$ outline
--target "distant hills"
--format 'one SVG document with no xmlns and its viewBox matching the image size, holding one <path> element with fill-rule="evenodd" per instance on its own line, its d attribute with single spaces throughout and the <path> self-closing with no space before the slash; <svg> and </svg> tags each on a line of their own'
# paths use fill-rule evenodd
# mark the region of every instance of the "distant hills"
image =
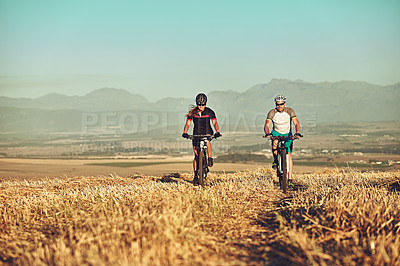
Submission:
<svg viewBox="0 0 400 266">
<path fill-rule="evenodd" d="M 350 81 L 314 83 L 307 82 L 300 80 L 295 81 L 279 79 L 273 79 L 269 83 L 256 85 L 242 93 L 233 91 L 214 91 L 208 94 L 209 101 L 208 106 L 215 110 L 220 120 L 227 124 L 239 124 L 241 119 L 249 125 L 259 125 L 264 122 L 266 113 L 274 107 L 273 97 L 277 94 L 284 94 L 288 100 L 288 106 L 293 107 L 298 115 L 302 124 L 309 123 L 353 122 L 360 121 L 400 121 L 400 83 L 388 86 L 382 86 L 361 82 Z M 0 124 L 1 132 L 8 132 L 33 130 L 46 131 L 80 131 L 82 126 L 82 116 L 86 119 L 88 114 L 96 113 L 100 117 L 102 113 L 114 114 L 114 119 L 129 124 L 135 128 L 135 123 L 142 123 L 141 119 L 146 118 L 146 124 L 155 127 L 182 124 L 189 105 L 194 103 L 194 94 L 193 99 L 173 97 L 162 99 L 156 102 L 150 102 L 143 96 L 131 93 L 122 89 L 102 88 L 83 96 L 69 96 L 53 93 L 35 99 L 0 97 Z M 105 124 L 112 125 L 112 121 Z"/>
<path fill-rule="evenodd" d="M 299 80 L 294 81 L 286 80 L 272 79 L 270 83 L 257 85 L 242 93 L 216 92 L 210 94 L 210 104 L 215 102 L 216 109 L 221 111 L 226 110 L 233 112 L 257 113 L 273 108 L 273 99 L 276 94 L 284 94 L 287 98 L 287 105 L 293 107 L 298 114 L 302 114 L 303 116 L 315 114 L 317 121 L 321 123 L 338 122 L 367 121 L 400 121 L 400 83 L 389 86 L 383 86 L 375 85 L 364 82 L 343 81 L 332 83 L 328 82 L 320 83 L 311 83 Z"/>
<path fill-rule="evenodd" d="M 0 106 L 3 107 L 26 108 L 49 110 L 60 110 L 73 109 L 85 111 L 107 111 L 139 109 L 149 103 L 145 97 L 136 94 L 132 94 L 127 91 L 122 89 L 107 88 L 103 88 L 94 91 L 84 96 L 68 96 L 55 93 L 51 93 L 35 99 L 0 97 Z"/>
</svg>

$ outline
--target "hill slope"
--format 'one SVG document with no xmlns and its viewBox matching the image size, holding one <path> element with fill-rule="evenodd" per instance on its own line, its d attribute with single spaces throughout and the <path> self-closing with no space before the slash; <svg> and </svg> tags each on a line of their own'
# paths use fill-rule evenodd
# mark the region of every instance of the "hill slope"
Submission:
<svg viewBox="0 0 400 266">
<path fill-rule="evenodd" d="M 274 107 L 273 99 L 276 94 L 283 94 L 287 96 L 288 101 L 287 105 L 295 109 L 301 123 L 305 124 L 310 122 L 315 123 L 347 122 L 364 121 L 400 121 L 400 83 L 389 86 L 381 86 L 362 82 L 344 81 L 332 83 L 312 83 L 299 80 L 294 81 L 273 79 L 269 83 L 256 85 L 242 93 L 233 91 L 213 91 L 208 94 L 208 106 L 215 110 L 222 123 L 234 125 L 246 124 L 245 129 L 254 126 L 262 126 L 267 112 Z M 68 96 L 52 93 L 36 99 L 0 97 L 0 106 L 1 110 L 0 123 L 4 131 L 12 132 L 26 127 L 26 121 L 39 128 L 44 125 L 50 130 L 58 130 L 60 126 L 52 128 L 52 125 L 62 124 L 63 130 L 76 130 L 87 112 L 103 112 L 103 116 L 107 112 L 125 112 L 126 117 L 132 116 L 140 123 L 158 123 L 158 126 L 173 125 L 181 123 L 189 105 L 194 103 L 194 99 L 168 97 L 153 103 L 141 96 L 121 89 L 103 88 L 92 92 L 84 96 Z M 153 116 L 153 121 L 142 121 Z M 15 111 L 19 108 L 23 111 Z"/>
</svg>

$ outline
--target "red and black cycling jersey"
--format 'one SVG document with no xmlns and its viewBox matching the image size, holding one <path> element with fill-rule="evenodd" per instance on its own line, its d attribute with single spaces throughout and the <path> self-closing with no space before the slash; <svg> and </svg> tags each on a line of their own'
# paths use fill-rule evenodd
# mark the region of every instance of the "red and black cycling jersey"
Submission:
<svg viewBox="0 0 400 266">
<path fill-rule="evenodd" d="M 211 120 L 216 120 L 216 116 L 214 111 L 211 109 L 207 107 L 205 107 L 205 111 L 201 112 L 200 113 L 198 109 L 197 112 L 192 115 L 187 117 L 187 120 L 192 120 L 194 124 L 193 133 L 193 135 L 205 135 L 209 134 L 212 135 L 213 131 L 211 127 Z"/>
</svg>

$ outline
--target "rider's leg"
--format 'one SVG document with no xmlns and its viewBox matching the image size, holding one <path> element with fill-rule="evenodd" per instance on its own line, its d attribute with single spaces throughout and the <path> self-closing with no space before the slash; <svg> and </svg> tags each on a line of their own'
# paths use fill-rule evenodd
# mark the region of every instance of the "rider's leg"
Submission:
<svg viewBox="0 0 400 266">
<path fill-rule="evenodd" d="M 287 148 L 288 160 L 287 164 L 288 166 L 288 179 L 292 179 L 293 169 L 293 160 L 292 156 L 293 146 L 293 141 L 288 141 L 290 142 L 285 143 L 285 147 Z"/>
<path fill-rule="evenodd" d="M 193 162 L 194 176 L 193 181 L 193 185 L 198 185 L 198 174 L 197 167 L 198 153 L 198 149 L 197 151 L 196 146 L 193 146 L 194 155 L 195 155 Z"/>
<path fill-rule="evenodd" d="M 276 167 L 278 158 L 278 152 L 277 150 L 278 140 L 274 140 L 272 143 L 272 152 L 274 160 L 273 165 L 273 167 Z"/>
<path fill-rule="evenodd" d="M 207 154 L 209 158 L 212 158 L 212 147 L 210 141 L 208 141 L 207 144 Z"/>
<path fill-rule="evenodd" d="M 197 160 L 196 159 L 198 155 L 196 147 L 194 145 L 193 149 L 195 157 L 194 156 L 193 165 L 193 170 L 196 171 L 196 167 L 197 161 L 196 163 Z"/>
<path fill-rule="evenodd" d="M 208 141 L 207 144 L 207 150 L 208 162 L 208 166 L 212 167 L 213 165 L 212 151 L 212 147 L 210 141 Z"/>
<path fill-rule="evenodd" d="M 292 154 L 290 153 L 288 153 L 288 178 L 289 179 L 291 180 L 292 179 L 293 169 L 293 163 Z"/>
<path fill-rule="evenodd" d="M 272 150 L 274 157 L 275 158 L 278 154 L 277 155 L 277 150 L 278 140 L 275 139 L 272 143 Z"/>
</svg>

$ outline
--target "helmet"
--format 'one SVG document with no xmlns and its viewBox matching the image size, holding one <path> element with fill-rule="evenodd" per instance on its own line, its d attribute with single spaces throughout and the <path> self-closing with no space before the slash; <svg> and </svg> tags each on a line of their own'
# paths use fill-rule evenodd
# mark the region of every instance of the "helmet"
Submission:
<svg viewBox="0 0 400 266">
<path fill-rule="evenodd" d="M 205 105 L 207 102 L 207 96 L 203 93 L 199 93 L 196 97 L 196 104 L 199 105 Z"/>
<path fill-rule="evenodd" d="M 286 102 L 286 97 L 283 95 L 277 95 L 274 100 L 275 100 L 275 102 L 281 101 Z"/>
</svg>

